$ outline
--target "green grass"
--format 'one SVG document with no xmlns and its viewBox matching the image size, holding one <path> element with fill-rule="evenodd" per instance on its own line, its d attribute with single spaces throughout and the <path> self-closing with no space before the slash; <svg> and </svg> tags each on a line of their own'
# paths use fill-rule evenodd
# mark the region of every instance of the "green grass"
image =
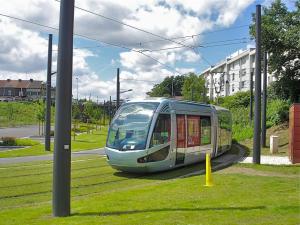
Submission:
<svg viewBox="0 0 300 225">
<path fill-rule="evenodd" d="M 214 186 L 210 188 L 204 187 L 205 177 L 201 175 L 186 178 L 174 179 L 178 176 L 199 170 L 203 165 L 195 165 L 167 172 L 145 175 L 129 174 L 115 171 L 107 164 L 105 159 L 98 156 L 76 158 L 72 164 L 72 185 L 71 194 L 72 216 L 65 218 L 55 218 L 51 217 L 52 162 L 39 162 L 1 166 L 0 171 L 1 182 L 0 187 L 0 224 L 160 224 L 293 224 L 297 224 L 300 220 L 299 188 L 300 184 L 299 178 L 300 166 L 284 167 L 269 166 L 268 170 L 275 172 L 275 176 L 270 177 L 255 175 L 246 175 L 239 172 L 241 168 L 248 168 L 250 165 L 239 165 L 229 168 L 238 170 L 236 174 L 229 174 L 217 172 L 213 174 Z M 265 166 L 253 166 L 252 170 L 265 171 Z M 296 177 L 281 177 L 286 174 Z"/>
<path fill-rule="evenodd" d="M 72 151 L 77 151 L 86 150 L 104 147 L 105 145 L 107 134 L 107 127 L 102 127 L 102 129 L 101 130 L 93 131 L 93 133 L 87 134 L 83 134 L 76 136 L 75 141 L 74 141 L 72 136 L 72 139 L 71 145 L 72 147 Z M 0 152 L 0 158 L 14 157 L 27 156 L 41 155 L 50 154 L 44 150 L 44 144 L 38 144 L 26 148 L 16 149 L 15 150 L 3 151 Z M 53 142 L 51 145 L 51 154 L 53 151 Z"/>
<path fill-rule="evenodd" d="M 278 135 L 279 137 L 279 144 L 278 153 L 274 154 L 275 155 L 280 156 L 284 156 L 288 155 L 289 147 L 289 135 L 288 124 L 285 123 L 278 126 L 270 127 L 272 128 L 267 129 L 266 142 L 266 147 L 262 148 L 261 150 L 261 154 L 264 155 L 271 155 L 270 150 L 270 136 L 273 135 Z M 251 138 L 252 139 L 247 139 L 239 142 L 239 143 L 249 150 L 250 155 L 252 155 L 253 143 L 253 139 Z"/>
<path fill-rule="evenodd" d="M 37 109 L 39 106 L 39 104 L 35 102 L 0 102 L 0 127 L 12 127 L 25 125 L 34 124 L 38 124 L 37 113 Z M 53 119 L 54 117 L 54 109 L 53 107 L 51 111 L 52 117 Z"/>
</svg>

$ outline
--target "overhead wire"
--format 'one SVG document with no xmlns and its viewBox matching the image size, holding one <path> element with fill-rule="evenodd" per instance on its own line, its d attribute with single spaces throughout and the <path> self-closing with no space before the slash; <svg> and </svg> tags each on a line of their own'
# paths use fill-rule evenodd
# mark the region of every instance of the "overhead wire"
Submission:
<svg viewBox="0 0 300 225">
<path fill-rule="evenodd" d="M 138 50 L 124 46 L 108 42 L 104 41 L 94 38 L 81 34 L 75 33 L 72 35 L 79 37 L 97 42 L 119 48 L 138 53 L 143 55 L 153 60 L 167 68 L 168 68 L 177 73 L 180 74 L 176 69 L 171 67 L 164 63 L 163 63 L 156 59 Z M 59 29 L 54 27 L 31 21 L 29 20 L 23 19 L 16 17 L 0 13 L 0 17 L 1 16 L 16 20 L 23 22 L 29 23 L 35 25 L 46 28 L 58 31 Z"/>
</svg>

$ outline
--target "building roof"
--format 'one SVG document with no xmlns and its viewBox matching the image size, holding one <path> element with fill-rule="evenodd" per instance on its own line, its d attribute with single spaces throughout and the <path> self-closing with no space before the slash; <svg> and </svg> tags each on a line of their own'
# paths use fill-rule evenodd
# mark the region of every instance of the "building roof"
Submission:
<svg viewBox="0 0 300 225">
<path fill-rule="evenodd" d="M 23 88 L 38 89 L 42 88 L 43 81 L 42 83 L 42 81 L 32 80 L 34 79 L 26 80 L 20 80 L 22 79 L 16 80 L 12 80 L 9 79 L 5 80 L 0 80 L 0 88 Z"/>
</svg>

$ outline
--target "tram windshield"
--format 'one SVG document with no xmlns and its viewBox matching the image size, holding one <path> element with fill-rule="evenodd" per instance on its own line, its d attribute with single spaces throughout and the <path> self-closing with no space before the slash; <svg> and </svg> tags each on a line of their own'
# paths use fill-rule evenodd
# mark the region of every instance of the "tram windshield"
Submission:
<svg viewBox="0 0 300 225">
<path fill-rule="evenodd" d="M 145 149 L 147 140 L 148 132 L 153 115 L 159 104 L 160 103 L 145 102 L 141 103 L 129 103 L 122 105 L 118 113 L 114 118 L 111 124 L 107 142 L 107 146 L 111 148 L 117 149 L 122 151 L 131 150 L 140 150 Z"/>
</svg>

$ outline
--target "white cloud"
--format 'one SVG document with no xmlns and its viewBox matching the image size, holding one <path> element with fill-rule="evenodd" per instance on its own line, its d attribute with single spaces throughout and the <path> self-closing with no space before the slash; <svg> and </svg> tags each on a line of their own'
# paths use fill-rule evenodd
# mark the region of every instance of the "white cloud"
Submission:
<svg viewBox="0 0 300 225">
<path fill-rule="evenodd" d="M 111 2 L 111 0 L 78 0 L 76 5 L 118 20 L 159 35 L 169 38 L 198 34 L 216 27 L 227 27 L 233 24 L 242 11 L 255 0 L 221 0 L 201 1 L 187 0 L 183 1 L 177 0 L 136 0 Z M 26 79 L 32 78 L 45 80 L 47 60 L 47 33 L 55 31 L 16 21 L 1 18 L 0 29 L 1 34 L 0 39 L 0 79 L 11 76 Z M 195 69 L 178 67 L 177 63 L 182 64 L 201 61 L 201 57 L 190 48 L 176 48 L 158 52 L 145 52 L 148 57 L 133 51 L 124 51 L 109 60 L 108 66 L 116 66 L 117 62 L 122 66 L 121 77 L 128 80 L 122 80 L 121 88 L 133 88 L 133 92 L 123 93 L 123 97 L 142 97 L 153 87 L 153 83 L 159 82 L 167 76 L 179 74 L 169 68 L 177 66 L 176 71 L 182 73 L 195 72 Z M 90 37 L 112 43 L 121 44 L 137 50 L 146 49 L 171 48 L 178 45 L 167 41 L 144 42 L 160 38 L 90 14 L 76 9 L 74 27 L 75 33 L 80 33 Z M 91 95 L 104 99 L 110 95 L 115 97 L 115 76 L 108 81 L 100 80 L 107 67 L 97 71 L 92 68 L 88 58 L 98 56 L 90 50 L 74 49 L 73 68 L 73 74 L 79 77 L 79 95 L 83 97 Z M 58 27 L 59 21 L 59 3 L 54 1 L 40 0 L 12 0 L 1 2 L 1 12 L 14 16 L 34 21 L 50 26 Z M 198 40 L 188 39 L 176 39 L 177 43 L 185 40 L 184 45 L 192 46 L 199 42 L 200 36 Z M 56 54 L 53 53 L 53 71 L 56 71 Z M 161 64 L 149 57 L 157 59 Z"/>
</svg>

